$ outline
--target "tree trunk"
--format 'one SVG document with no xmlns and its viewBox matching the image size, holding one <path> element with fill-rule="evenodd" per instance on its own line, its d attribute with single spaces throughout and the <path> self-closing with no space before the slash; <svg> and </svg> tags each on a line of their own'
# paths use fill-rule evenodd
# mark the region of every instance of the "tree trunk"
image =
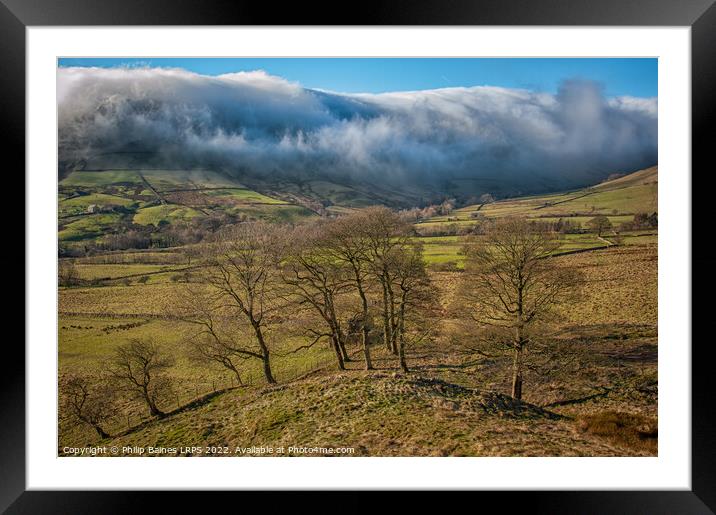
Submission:
<svg viewBox="0 0 716 515">
<path fill-rule="evenodd" d="M 230 369 L 234 374 L 236 376 L 237 382 L 238 385 L 241 386 L 243 385 L 241 378 L 240 373 L 237 368 L 232 365 L 228 367 L 230 368 Z"/>
<path fill-rule="evenodd" d="M 362 329 L 362 344 L 365 361 L 365 369 L 369 371 L 373 369 L 369 346 L 368 309 L 368 302 L 360 280 L 357 280 L 358 289 L 362 304 L 362 319 L 361 323 Z"/>
<path fill-rule="evenodd" d="M 263 370 L 267 383 L 272 384 L 277 383 L 272 374 L 270 363 L 270 358 L 267 350 L 266 350 L 262 359 L 263 365 Z"/>
<path fill-rule="evenodd" d="M 340 349 L 344 363 L 346 363 L 352 361 L 349 356 L 346 349 L 345 344 L 344 338 L 342 333 L 339 329 L 337 339 Z"/>
<path fill-rule="evenodd" d="M 339 370 L 345 370 L 344 362 L 340 344 L 338 339 L 335 333 L 331 339 L 333 347 L 336 355 Z"/>
<path fill-rule="evenodd" d="M 405 341 L 404 334 L 405 326 L 404 322 L 405 310 L 405 304 L 401 303 L 400 311 L 399 330 L 399 334 L 398 353 L 400 365 L 401 369 L 408 374 L 409 370 L 406 362 L 405 353 Z"/>
<path fill-rule="evenodd" d="M 341 329 L 341 327 L 335 312 L 335 310 L 332 301 L 329 308 L 329 313 L 331 329 L 333 333 L 341 353 L 344 364 L 351 361 L 350 357 L 349 357 L 345 346 L 344 335 Z"/>
<path fill-rule="evenodd" d="M 385 276 L 382 276 L 381 280 L 383 292 L 383 335 L 384 343 L 389 353 L 392 349 L 391 345 L 392 339 L 392 330 L 389 312 L 389 305 L 388 288 Z"/>
<path fill-rule="evenodd" d="M 512 397 L 517 400 L 522 400 L 522 395 L 523 378 L 522 375 L 522 354 L 525 342 L 524 335 L 524 321 L 523 317 L 524 287 L 518 288 L 517 305 L 517 324 L 515 328 L 515 344 L 513 362 Z M 520 280 L 523 278 L 520 274 Z"/>
<path fill-rule="evenodd" d="M 164 417 L 165 413 L 158 408 L 155 403 L 151 399 L 147 398 L 148 406 L 149 404 L 150 414 L 151 416 Z"/>
<path fill-rule="evenodd" d="M 521 400 L 522 396 L 522 386 L 523 382 L 522 373 L 522 341 L 517 342 L 514 350 L 513 365 L 512 394 L 513 399 Z"/>
<path fill-rule="evenodd" d="M 364 321 L 362 329 L 362 345 L 364 354 L 365 362 L 365 370 L 371 370 L 373 369 L 370 352 L 369 345 L 369 337 L 368 333 L 369 333 L 367 326 Z"/>
<path fill-rule="evenodd" d="M 394 298 L 394 294 L 391 288 L 389 288 L 390 316 L 391 332 L 391 336 L 390 349 L 394 355 L 398 356 L 398 334 L 397 334 L 399 330 L 398 325 L 400 324 L 396 320 L 395 305 Z"/>
<path fill-rule="evenodd" d="M 252 323 L 258 343 L 262 353 L 263 370 L 267 383 L 272 384 L 277 383 L 272 374 L 270 363 L 270 353 L 263 336 L 260 323 L 252 320 Z"/>
<path fill-rule="evenodd" d="M 164 417 L 165 413 L 160 410 L 157 406 L 154 400 L 149 392 L 149 382 L 148 378 L 142 387 L 142 392 L 144 399 L 148 406 L 150 411 L 150 416 Z"/>
</svg>

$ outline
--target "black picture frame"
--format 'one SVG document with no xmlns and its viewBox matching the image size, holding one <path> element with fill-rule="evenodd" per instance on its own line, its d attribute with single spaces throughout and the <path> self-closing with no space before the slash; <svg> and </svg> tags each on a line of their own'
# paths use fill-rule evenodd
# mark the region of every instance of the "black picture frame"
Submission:
<svg viewBox="0 0 716 515">
<path fill-rule="evenodd" d="M 699 169 L 697 187 L 692 187 L 696 175 L 691 171 L 693 236 L 708 230 L 710 194 L 714 179 L 710 160 L 716 134 L 713 128 L 716 118 L 716 7 L 713 0 L 451 0 L 397 0 L 380 2 L 362 2 L 359 9 L 342 8 L 338 3 L 326 8 L 320 4 L 285 3 L 280 6 L 265 3 L 219 0 L 0 0 L 0 111 L 4 162 L 11 155 L 15 168 L 25 170 L 25 31 L 28 26 L 141 25 L 522 25 L 691 26 L 692 55 L 692 169 Z M 692 491 L 479 492 L 484 500 L 500 501 L 509 495 L 511 508 L 521 505 L 533 512 L 566 513 L 665 513 L 696 514 L 716 512 L 716 457 L 712 370 L 712 342 L 705 330 L 701 339 L 695 330 L 691 342 L 666 342 L 675 345 L 692 345 Z M 154 493 L 25 491 L 25 357 L 22 347 L 9 337 L 5 339 L 0 397 L 0 509 L 12 513 L 123 513 L 144 511 L 149 499 L 159 497 L 167 510 L 175 503 L 188 507 L 197 500 L 187 492 Z M 696 277 L 692 300 L 692 321 L 707 326 L 712 305 L 706 300 L 715 283 L 712 273 L 716 260 L 710 252 L 696 252 L 692 245 L 692 277 Z M 18 226 L 12 259 L 24 251 L 25 234 L 20 235 Z M 16 173 L 14 191 L 26 193 L 23 180 Z M 213 504 L 235 494 L 211 492 Z M 9 258 L 3 257 L 4 265 L 9 266 Z"/>
</svg>

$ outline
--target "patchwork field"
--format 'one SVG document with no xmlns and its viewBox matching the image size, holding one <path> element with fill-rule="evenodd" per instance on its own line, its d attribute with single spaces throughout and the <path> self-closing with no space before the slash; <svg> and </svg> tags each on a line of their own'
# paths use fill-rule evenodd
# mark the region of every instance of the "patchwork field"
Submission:
<svg viewBox="0 0 716 515">
<path fill-rule="evenodd" d="M 211 171 L 159 170 L 89 170 L 72 172 L 59 182 L 58 201 L 59 238 L 61 245 L 73 247 L 95 241 L 104 242 L 107 235 L 140 229 L 148 226 L 157 227 L 182 222 L 186 223 L 219 215 L 226 215 L 248 219 L 265 219 L 275 221 L 288 221 L 316 215 L 311 210 L 302 205 L 271 197 L 252 190 L 230 177 Z"/>
</svg>

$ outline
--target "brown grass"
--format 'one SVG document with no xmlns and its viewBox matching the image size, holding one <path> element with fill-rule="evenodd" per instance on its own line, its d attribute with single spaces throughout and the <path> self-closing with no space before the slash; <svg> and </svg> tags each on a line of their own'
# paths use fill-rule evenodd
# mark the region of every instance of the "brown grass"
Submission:
<svg viewBox="0 0 716 515">
<path fill-rule="evenodd" d="M 578 418 L 578 427 L 580 431 L 600 437 L 617 445 L 638 451 L 644 451 L 656 455 L 658 451 L 658 426 L 655 419 L 634 414 L 614 411 L 606 411 L 590 415 L 585 415 Z"/>
</svg>

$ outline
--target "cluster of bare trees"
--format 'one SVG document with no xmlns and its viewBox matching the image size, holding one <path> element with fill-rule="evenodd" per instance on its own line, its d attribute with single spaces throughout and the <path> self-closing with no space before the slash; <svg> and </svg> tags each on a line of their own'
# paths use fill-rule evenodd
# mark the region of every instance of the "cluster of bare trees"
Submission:
<svg viewBox="0 0 716 515">
<path fill-rule="evenodd" d="M 427 336 L 439 303 L 425 266 L 422 246 L 415 240 L 411 223 L 403 216 L 383 207 L 373 207 L 337 218 L 296 226 L 255 222 L 228 226 L 192 257 L 198 265 L 187 283 L 178 285 L 177 316 L 190 329 L 185 338 L 194 358 L 228 369 L 240 384 L 248 361 L 260 363 L 266 383 L 276 383 L 271 361 L 276 352 L 295 353 L 323 342 L 329 346 L 340 371 L 357 356 L 366 370 L 372 369 L 371 346 L 381 343 L 397 360 L 402 370 L 409 372 L 405 347 Z M 466 263 L 458 291 L 456 312 L 472 324 L 475 341 L 489 328 L 491 341 L 512 355 L 512 397 L 522 399 L 524 356 L 537 339 L 540 325 L 548 321 L 555 307 L 569 300 L 580 280 L 575 270 L 561 266 L 552 257 L 559 246 L 557 234 L 546 226 L 515 217 L 485 223 L 482 234 L 470 236 L 465 247 Z M 75 423 L 93 427 L 101 438 L 108 436 L 104 423 L 116 409 L 117 399 L 141 401 L 152 416 L 165 416 L 162 408 L 173 393 L 168 371 L 174 360 L 151 340 L 134 340 L 118 348 L 98 378 L 65 376 L 60 384 L 62 414 Z M 283 339 L 288 331 L 301 336 L 306 343 L 288 351 Z M 348 349 L 359 346 L 359 353 L 352 355 Z"/>
<path fill-rule="evenodd" d="M 620 230 L 625 231 L 631 230 L 654 229 L 658 227 L 658 215 L 655 211 L 650 214 L 641 212 L 635 214 L 633 220 L 630 222 L 621 223 Z"/>
<path fill-rule="evenodd" d="M 295 350 L 305 349 L 325 340 L 332 348 L 339 370 L 352 359 L 347 349 L 347 342 L 359 344 L 365 369 L 372 369 L 371 345 L 379 333 L 385 348 L 396 356 L 402 370 L 408 371 L 405 344 L 423 338 L 437 300 L 426 270 L 421 246 L 413 237 L 413 230 L 406 218 L 386 208 L 374 207 L 335 219 L 291 228 L 260 223 L 235 226 L 220 235 L 215 243 L 207 247 L 203 266 L 185 290 L 182 319 L 198 328 L 189 338 L 197 354 L 232 371 L 240 382 L 241 360 L 261 359 L 267 383 L 276 382 L 271 371 L 271 349 L 275 344 L 265 335 L 274 324 L 290 324 L 291 318 L 302 318 L 304 333 L 311 341 Z M 465 271 L 459 292 L 460 310 L 481 327 L 487 326 L 500 333 L 499 342 L 513 353 L 512 396 L 522 398 L 523 356 L 537 327 L 548 320 L 555 307 L 571 298 L 579 281 L 576 271 L 558 265 L 552 256 L 560 245 L 557 234 L 545 224 L 536 224 L 516 217 L 485 223 L 483 233 L 467 239 Z"/>
<path fill-rule="evenodd" d="M 404 217 L 386 208 L 374 207 L 338 218 L 292 227 L 258 222 L 232 226 L 218 234 L 214 242 L 205 246 L 200 261 L 202 265 L 183 290 L 179 304 L 180 319 L 195 328 L 187 337 L 196 356 L 213 361 L 228 369 L 241 381 L 240 372 L 243 360 L 260 360 L 267 383 L 276 382 L 271 367 L 271 354 L 276 345 L 269 335 L 276 325 L 290 326 L 301 325 L 298 329 L 311 341 L 291 352 L 296 352 L 324 341 L 332 348 L 339 370 L 352 359 L 347 349 L 349 338 L 360 345 L 365 368 L 373 369 L 370 348 L 378 318 L 385 347 L 398 357 L 401 367 L 408 371 L 404 350 L 406 343 L 420 331 L 420 317 L 415 314 L 431 307 L 431 290 L 420 247 L 412 239 L 412 226 Z"/>
</svg>

